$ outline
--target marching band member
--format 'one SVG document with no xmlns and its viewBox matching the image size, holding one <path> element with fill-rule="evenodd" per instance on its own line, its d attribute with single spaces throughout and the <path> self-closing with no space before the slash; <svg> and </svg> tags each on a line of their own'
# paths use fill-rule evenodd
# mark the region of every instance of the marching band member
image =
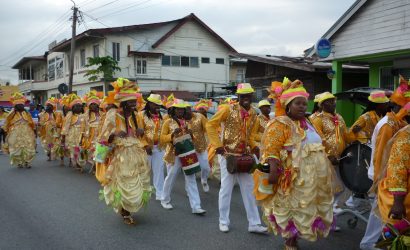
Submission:
<svg viewBox="0 0 410 250">
<path fill-rule="evenodd" d="M 148 162 L 151 168 L 153 175 L 153 183 L 155 188 L 156 194 L 156 200 L 161 200 L 164 183 L 164 161 L 163 161 L 165 145 L 160 142 L 160 135 L 161 131 L 164 121 L 162 116 L 160 112 L 160 108 L 162 105 L 161 97 L 157 94 L 151 94 L 147 99 L 147 103 L 143 111 L 139 112 L 138 117 L 139 127 L 144 130 L 144 137 L 148 145 L 145 148 L 148 155 Z"/>
<path fill-rule="evenodd" d="M 16 92 L 12 94 L 10 101 L 13 104 L 14 108 L 7 117 L 3 128 L 7 135 L 6 139 L 7 147 L 6 144 L 4 148 L 10 156 L 12 166 L 13 165 L 17 165 L 17 167 L 22 168 L 23 166 L 27 168 L 31 168 L 30 163 L 34 158 L 36 153 L 35 149 L 36 145 L 35 139 L 35 125 L 31 116 L 24 108 L 24 106 L 27 100 L 23 94 L 19 92 Z"/>
<path fill-rule="evenodd" d="M 206 118 L 208 117 L 207 114 L 208 110 L 212 107 L 212 100 L 202 99 L 194 105 L 194 110 L 201 114 Z"/>
<path fill-rule="evenodd" d="M 45 112 L 42 112 L 39 117 L 40 134 L 39 136 L 41 140 L 42 145 L 47 155 L 49 161 L 51 161 L 55 156 L 57 152 L 57 149 L 60 143 L 60 137 L 62 121 L 62 115 L 60 112 L 56 112 L 58 101 L 56 98 L 52 97 L 46 101 L 46 105 Z"/>
<path fill-rule="evenodd" d="M 63 123 L 63 127 L 61 132 L 62 138 L 62 144 L 66 146 L 70 154 L 70 166 L 75 163 L 75 167 L 81 172 L 85 171 L 83 170 L 84 162 L 80 158 L 80 148 L 85 132 L 86 126 L 85 122 L 85 118 L 83 114 L 83 106 L 81 98 L 73 93 L 69 95 L 68 100 L 70 110 L 65 117 Z"/>
<path fill-rule="evenodd" d="M 115 102 L 119 103 L 119 109 L 112 109 L 107 113 L 101 134 L 100 141 L 101 144 L 111 146 L 111 154 L 106 174 L 107 182 L 103 189 L 103 193 L 106 203 L 113 208 L 115 212 L 120 213 L 125 224 L 132 225 L 136 224 L 130 213 L 138 212 L 149 200 L 153 190 L 150 184 L 150 170 L 147 159 L 147 155 L 144 149 L 146 143 L 143 139 L 143 130 L 138 127 L 136 108 L 137 98 L 140 96 L 139 89 L 135 82 L 132 82 L 127 79 L 119 78 L 113 83 L 115 94 Z"/>
<path fill-rule="evenodd" d="M 168 97 L 164 96 L 163 97 L 162 101 L 163 105 L 167 110 L 167 115 L 166 113 L 163 117 L 164 122 L 165 121 L 170 118 L 171 115 L 170 115 L 173 109 L 172 106 L 174 102 L 175 98 L 173 94 L 171 93 Z"/>
<path fill-rule="evenodd" d="M 85 132 L 84 137 L 82 143 L 83 157 L 82 161 L 84 161 L 84 166 L 88 160 L 88 162 L 93 165 L 92 169 L 95 169 L 95 164 L 93 160 L 93 154 L 95 150 L 95 144 L 97 141 L 98 131 L 99 125 L 101 122 L 101 118 L 102 114 L 99 107 L 101 102 L 100 98 L 97 96 L 97 92 L 95 90 L 89 92 L 84 98 L 86 102 L 87 110 L 84 115 L 85 125 Z"/>
<path fill-rule="evenodd" d="M 257 119 L 258 119 L 257 123 L 258 129 L 258 134 L 255 139 L 258 142 L 260 142 L 263 134 L 267 125 L 270 120 L 271 104 L 268 100 L 262 100 L 258 103 L 258 107 L 261 113 L 258 115 Z"/>
<path fill-rule="evenodd" d="M 362 143 L 366 143 L 370 142 L 374 129 L 376 125 L 382 117 L 384 117 L 389 110 L 390 106 L 390 99 L 386 96 L 385 91 L 372 91 L 367 99 L 371 102 L 366 110 L 368 111 L 359 117 L 357 121 L 351 126 L 350 132 L 354 138 Z"/>
<path fill-rule="evenodd" d="M 371 145 L 372 151 L 370 165 L 368 172 L 368 177 L 373 180 L 373 187 L 377 187 L 380 180 L 384 177 L 382 169 L 383 169 L 385 164 L 382 164 L 384 154 L 387 150 L 386 149 L 389 140 L 402 128 L 407 125 L 405 118 L 409 114 L 410 106 L 409 102 L 410 98 L 405 96 L 409 94 L 409 84 L 400 76 L 400 86 L 395 90 L 390 99 L 392 104 L 392 111 L 387 113 L 375 126 L 371 140 Z M 379 238 L 382 232 L 383 223 L 374 212 L 374 209 L 372 209 L 369 216 L 365 234 L 360 244 L 361 249 L 365 249 L 372 248 Z M 376 196 L 371 208 L 376 208 L 378 205 L 378 200 Z"/>
<path fill-rule="evenodd" d="M 234 155 L 240 155 L 253 153 L 259 155 L 259 148 L 255 146 L 255 142 L 254 138 L 256 133 L 255 125 L 257 117 L 256 111 L 251 106 L 252 97 L 254 90 L 249 83 L 240 83 L 237 88 L 237 94 L 239 97 L 239 103 L 231 105 L 224 105 L 207 123 L 206 128 L 210 142 L 216 149 L 219 159 L 221 171 L 221 188 L 219 194 L 219 229 L 223 232 L 229 232 L 229 217 L 231 198 L 235 180 L 239 183 L 249 225 L 247 231 L 257 233 L 266 232 L 267 228 L 260 225 L 261 223 L 254 195 L 252 194 L 253 184 L 252 176 L 248 173 L 229 173 L 227 169 L 227 157 L 237 157 Z M 219 126 L 223 128 L 222 139 L 219 136 L 218 130 Z"/>
<path fill-rule="evenodd" d="M 170 194 L 174 185 L 176 177 L 182 166 L 180 158 L 176 156 L 175 148 L 172 144 L 172 141 L 176 138 L 188 133 L 191 134 L 187 127 L 187 123 L 184 117 L 186 108 L 186 105 L 184 101 L 180 99 L 175 99 L 172 106 L 173 110 L 169 119 L 166 120 L 163 125 L 160 138 L 161 143 L 166 144 L 166 148 L 164 157 L 164 161 L 168 164 L 168 172 L 164 182 L 164 186 L 162 194 L 161 204 L 164 209 L 172 209 Z M 192 212 L 194 214 L 203 215 L 206 211 L 201 208 L 201 203 L 196 181 L 195 174 L 184 174 L 185 178 L 185 186 L 187 191 Z"/>
<path fill-rule="evenodd" d="M 310 115 L 309 120 L 311 120 L 315 119 L 318 114 L 322 112 L 322 107 L 320 107 L 318 103 L 320 98 L 320 95 L 322 94 L 318 94 L 316 95 L 315 96 L 314 101 L 314 105 L 311 116 Z"/>
<path fill-rule="evenodd" d="M 208 178 L 210 174 L 210 168 L 208 160 L 207 144 L 206 131 L 206 124 L 208 120 L 203 114 L 197 113 L 193 113 L 190 105 L 187 104 L 185 117 L 187 121 L 188 129 L 192 131 L 193 141 L 195 149 L 199 162 L 201 169 L 201 182 L 204 192 L 209 192 Z"/>
<path fill-rule="evenodd" d="M 260 199 L 263 213 L 270 229 L 276 234 L 281 234 L 285 240 L 285 249 L 297 249 L 297 240 L 300 238 L 311 241 L 316 241 L 319 236 L 327 237 L 333 221 L 332 205 L 333 201 L 332 184 L 332 167 L 326 155 L 321 138 L 305 117 L 305 113 L 307 109 L 307 99 L 309 95 L 299 80 L 292 82 L 285 80 L 282 93 L 279 100 L 287 115 L 276 116 L 268 125 L 262 138 L 262 162 L 269 164 L 269 169 L 268 179 L 270 184 L 266 195 Z M 261 183 L 255 181 L 256 190 Z"/>
</svg>

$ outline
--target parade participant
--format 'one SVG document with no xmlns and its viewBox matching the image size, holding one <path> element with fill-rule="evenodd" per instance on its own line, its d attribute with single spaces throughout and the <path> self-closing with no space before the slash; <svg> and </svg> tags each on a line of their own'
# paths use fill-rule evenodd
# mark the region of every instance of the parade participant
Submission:
<svg viewBox="0 0 410 250">
<path fill-rule="evenodd" d="M 315 119 L 318 114 L 322 112 L 322 107 L 320 107 L 318 103 L 320 98 L 320 95 L 322 94 L 316 94 L 314 100 L 314 104 L 311 116 L 308 118 L 311 120 Z"/>
<path fill-rule="evenodd" d="M 407 124 L 405 117 L 407 116 L 410 109 L 410 105 L 407 105 L 410 99 L 408 82 L 402 77 L 400 77 L 400 86 L 395 90 L 390 99 L 392 104 L 392 111 L 387 113 L 375 126 L 371 140 L 371 145 L 372 151 L 370 165 L 368 172 L 369 179 L 373 180 L 373 187 L 377 187 L 380 180 L 385 177 L 382 175 L 383 163 L 382 165 L 383 156 L 389 141 L 394 135 L 396 133 Z M 373 247 L 382 233 L 382 222 L 374 212 L 374 208 L 377 208 L 377 196 L 372 204 L 372 208 L 367 225 L 365 234 L 360 244 L 361 249 L 369 249 Z"/>
<path fill-rule="evenodd" d="M 100 120 L 97 131 L 97 142 L 101 142 L 102 130 L 103 126 L 107 116 L 108 111 L 109 112 L 116 112 L 116 111 L 118 104 L 115 104 L 115 92 L 113 91 L 109 91 L 107 96 L 103 98 L 103 100 L 100 105 L 100 110 L 101 108 L 102 112 Z M 96 162 L 96 167 L 95 174 L 96 178 L 101 184 L 103 186 L 107 183 L 107 179 L 105 177 L 106 172 L 108 164 L 110 160 L 110 156 L 106 156 L 105 162 Z"/>
<path fill-rule="evenodd" d="M 208 154 L 208 161 L 211 168 L 211 176 L 215 178 L 219 181 L 221 180 L 220 166 L 219 159 L 217 156 L 216 151 L 216 147 L 210 143 L 209 143 L 207 148 Z M 224 100 L 221 99 L 217 108 L 217 112 L 218 111 L 223 107 L 226 105 L 231 105 L 236 103 L 236 100 L 232 100 L 234 99 L 228 97 Z M 222 129 L 220 125 L 217 129 L 219 136 L 221 136 Z"/>
<path fill-rule="evenodd" d="M 4 108 L 0 106 L 0 151 L 2 150 L 2 146 L 6 143 L 6 134 L 3 128 L 4 124 L 5 124 L 6 118 L 8 115 L 7 111 L 6 113 L 4 109 Z"/>
<path fill-rule="evenodd" d="M 175 148 L 172 143 L 177 138 L 186 134 L 192 134 L 192 132 L 188 130 L 186 121 L 184 117 L 186 108 L 186 105 L 184 101 L 180 99 L 175 99 L 172 106 L 173 110 L 169 119 L 166 120 L 163 125 L 160 138 L 160 142 L 166 145 L 164 160 L 168 166 L 168 172 L 164 182 L 164 186 L 162 194 L 161 204 L 164 209 L 172 209 L 171 200 L 170 195 L 177 176 L 182 166 L 180 158 L 176 156 Z M 184 174 L 185 178 L 185 185 L 188 195 L 191 208 L 193 214 L 204 214 L 206 211 L 202 208 L 196 181 L 195 174 Z"/>
<path fill-rule="evenodd" d="M 80 156 L 81 160 L 86 164 L 86 162 L 92 164 L 92 169 L 95 170 L 95 164 L 93 159 L 93 155 L 95 150 L 95 143 L 97 142 L 98 130 L 99 125 L 101 122 L 101 118 L 102 114 L 99 109 L 99 106 L 101 102 L 100 98 L 97 96 L 97 92 L 94 90 L 88 93 L 84 98 L 86 102 L 87 110 L 84 115 L 85 125 L 85 132 L 84 137 L 82 143 L 82 152 L 83 152 Z"/>
<path fill-rule="evenodd" d="M 174 102 L 175 98 L 173 94 L 171 93 L 168 97 L 164 96 L 163 97 L 162 101 L 163 105 L 167 110 L 167 114 L 164 115 L 163 118 L 164 121 L 170 118 L 173 108 L 172 106 Z"/>
<path fill-rule="evenodd" d="M 23 166 L 27 168 L 31 168 L 30 163 L 34 158 L 36 152 L 35 149 L 36 144 L 35 139 L 35 125 L 31 116 L 25 109 L 24 106 L 27 100 L 23 94 L 19 92 L 16 92 L 11 95 L 10 101 L 14 107 L 13 111 L 8 115 L 4 124 L 3 128 L 7 135 L 6 144 L 4 148 L 10 156 L 12 166 L 13 165 L 17 165 L 17 167 L 22 168 Z"/>
<path fill-rule="evenodd" d="M 136 108 L 136 104 L 137 99 L 140 95 L 138 86 L 135 83 L 123 78 L 119 78 L 112 84 L 115 92 L 115 102 L 119 103 L 119 108 L 110 110 L 107 114 L 102 130 L 99 144 L 111 146 L 112 150 L 106 174 L 107 183 L 104 187 L 103 194 L 107 205 L 113 207 L 114 211 L 121 215 L 125 224 L 132 225 L 136 223 L 130 214 L 136 212 L 146 205 L 150 198 L 152 192 L 152 188 L 150 184 L 150 169 L 147 160 L 147 155 L 144 149 L 146 143 L 142 138 L 144 131 L 138 127 Z"/>
<path fill-rule="evenodd" d="M 320 94 L 318 104 L 323 110 L 315 117 L 311 121 L 317 131 L 321 137 L 323 141 L 323 145 L 325 146 L 328 157 L 332 164 L 336 166 L 339 164 L 339 160 L 340 156 L 348 143 L 350 142 L 346 125 L 343 118 L 340 114 L 336 113 L 336 98 L 332 93 L 327 92 Z"/>
<path fill-rule="evenodd" d="M 207 144 L 208 146 L 206 135 L 206 124 L 208 120 L 203 114 L 197 113 L 193 113 L 190 105 L 187 104 L 185 118 L 187 121 L 188 130 L 192 131 L 192 138 L 195 149 L 199 162 L 201 169 L 201 182 L 204 192 L 209 192 L 208 178 L 210 174 L 210 168 L 208 160 Z"/>
<path fill-rule="evenodd" d="M 78 169 L 81 172 L 83 172 L 84 162 L 80 158 L 80 148 L 82 140 L 86 131 L 84 130 L 86 129 L 85 118 L 83 114 L 83 107 L 81 98 L 73 93 L 69 95 L 68 100 L 70 110 L 65 117 L 63 123 L 63 127 L 61 132 L 62 138 L 62 142 L 65 146 L 69 152 L 70 156 L 70 168 L 74 163 L 74 167 Z"/>
<path fill-rule="evenodd" d="M 248 221 L 248 231 L 256 233 L 266 232 L 267 228 L 260 225 L 261 223 L 254 195 L 252 194 L 253 184 L 253 180 L 250 174 L 245 172 L 229 173 L 227 169 L 227 159 L 235 157 L 254 154 L 258 155 L 259 148 L 255 146 L 254 138 L 257 132 L 255 124 L 257 118 L 257 114 L 255 110 L 251 105 L 252 97 L 254 90 L 249 83 L 238 83 L 236 94 L 239 96 L 239 102 L 231 105 L 224 105 L 207 123 L 206 128 L 210 142 L 216 149 L 216 153 L 218 154 L 221 171 L 221 188 L 219 194 L 219 229 L 223 232 L 228 232 L 230 223 L 229 218 L 230 207 L 232 192 L 236 179 L 239 183 Z M 222 127 L 222 138 L 219 137 L 218 127 Z"/>
<path fill-rule="evenodd" d="M 374 129 L 376 125 L 382 117 L 384 117 L 389 110 L 390 106 L 390 100 L 386 96 L 384 91 L 372 91 L 367 99 L 371 102 L 370 103 L 366 110 L 368 111 L 360 116 L 356 122 L 352 126 L 350 130 L 351 135 L 354 139 L 359 141 L 362 143 L 369 143 L 371 139 Z"/>
<path fill-rule="evenodd" d="M 267 100 L 262 100 L 258 103 L 258 107 L 261 113 L 259 114 L 257 118 L 258 118 L 257 124 L 258 128 L 258 134 L 255 138 L 256 142 L 260 142 L 263 134 L 267 125 L 270 120 L 271 107 L 271 103 Z"/>
<path fill-rule="evenodd" d="M 63 166 L 64 166 L 64 157 L 70 158 L 69 159 L 69 165 L 73 164 L 71 162 L 70 153 L 69 151 L 62 142 L 62 138 L 63 136 L 61 134 L 62 129 L 64 126 L 64 122 L 65 118 L 70 110 L 69 105 L 69 96 L 65 95 L 64 95 L 60 98 L 59 102 L 62 107 L 62 120 L 60 130 L 60 145 L 58 149 L 57 150 L 57 154 L 60 158 L 60 165 Z"/>
<path fill-rule="evenodd" d="M 403 218 L 409 220 L 410 218 L 410 196 L 408 195 L 410 188 L 409 174 L 410 170 L 410 125 L 408 125 L 402 129 L 394 136 L 385 149 L 386 151 L 385 156 L 388 160 L 384 172 L 385 172 L 384 177 L 380 182 L 378 186 L 378 210 L 382 218 L 383 222 L 393 224 Z"/>
<path fill-rule="evenodd" d="M 275 234 L 280 234 L 285 240 L 285 249 L 297 249 L 297 240 L 300 238 L 311 241 L 316 241 L 319 236 L 327 237 L 333 221 L 332 205 L 333 201 L 332 184 L 332 166 L 327 158 L 321 138 L 305 117 L 308 95 L 301 81 L 297 80 L 293 82 L 284 82 L 283 89 L 280 99 L 281 105 L 285 107 L 286 115 L 274 118 L 268 125 L 262 138 L 262 162 L 269 164 L 269 173 L 270 193 L 264 199 L 260 199 L 264 217 L 270 228 Z M 260 182 L 255 182 L 256 187 L 259 186 Z"/>
<path fill-rule="evenodd" d="M 47 161 L 55 160 L 54 159 L 56 155 L 57 151 L 60 144 L 60 137 L 62 122 L 62 115 L 60 112 L 56 112 L 58 101 L 56 98 L 52 97 L 46 101 L 46 105 L 45 112 L 42 112 L 39 117 L 40 135 L 41 143 L 48 157 Z"/>
<path fill-rule="evenodd" d="M 156 200 L 161 200 L 164 183 L 164 167 L 165 165 L 163 160 L 164 154 L 165 145 L 160 142 L 160 137 L 161 131 L 164 121 L 160 112 L 160 108 L 162 105 L 161 97 L 157 94 L 151 94 L 147 99 L 147 103 L 143 111 L 139 112 L 138 117 L 139 127 L 144 130 L 144 138 L 148 144 L 145 148 L 148 155 L 148 162 L 150 165 L 153 175 L 153 183 L 155 188 L 156 196 Z"/>
<path fill-rule="evenodd" d="M 204 117 L 208 118 L 207 114 L 208 110 L 212 107 L 212 100 L 202 99 L 194 105 L 194 110 L 199 113 L 203 115 Z"/>
</svg>

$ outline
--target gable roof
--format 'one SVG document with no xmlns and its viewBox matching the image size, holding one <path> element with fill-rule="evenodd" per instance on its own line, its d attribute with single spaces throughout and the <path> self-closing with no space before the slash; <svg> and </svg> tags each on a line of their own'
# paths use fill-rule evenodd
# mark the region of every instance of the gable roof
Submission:
<svg viewBox="0 0 410 250">
<path fill-rule="evenodd" d="M 321 38 L 323 38 L 330 39 L 349 19 L 368 1 L 366 0 L 356 0 L 348 10 L 331 26 L 329 30 L 327 30 Z M 308 57 L 312 57 L 315 52 L 314 46 L 313 46 L 308 49 L 305 50 L 305 56 Z"/>
<path fill-rule="evenodd" d="M 169 37 L 186 23 L 189 21 L 193 21 L 200 25 L 224 46 L 231 52 L 236 53 L 236 50 L 231 46 L 215 32 L 208 26 L 198 18 L 195 14 L 191 13 L 191 14 L 180 19 L 170 21 L 154 23 L 144 24 L 125 26 L 106 28 L 95 29 L 91 29 L 87 30 L 76 36 L 75 41 L 81 41 L 89 38 L 102 37 L 107 34 L 118 33 L 133 31 L 140 31 L 156 29 L 172 24 L 176 24 L 173 28 L 164 35 L 157 40 L 152 46 L 152 48 L 156 48 Z M 69 39 L 51 49 L 51 51 L 66 51 L 70 49 L 71 39 Z"/>
</svg>

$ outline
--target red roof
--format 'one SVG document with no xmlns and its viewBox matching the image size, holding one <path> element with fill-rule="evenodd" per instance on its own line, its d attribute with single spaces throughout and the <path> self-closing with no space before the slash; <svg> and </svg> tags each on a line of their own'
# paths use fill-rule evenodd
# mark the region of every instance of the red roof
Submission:
<svg viewBox="0 0 410 250">
<path fill-rule="evenodd" d="M 216 39 L 222 44 L 231 52 L 235 53 L 237 51 L 231 46 L 215 32 L 208 26 L 198 18 L 195 14 L 191 13 L 191 14 L 183 18 L 165 22 L 161 22 L 155 23 L 145 24 L 126 26 L 107 28 L 95 29 L 90 29 L 76 36 L 76 42 L 88 38 L 95 38 L 95 36 L 101 36 L 102 39 L 104 34 L 108 34 L 120 32 L 124 32 L 142 30 L 147 30 L 159 28 L 172 23 L 177 23 L 176 26 L 158 40 L 152 45 L 152 48 L 156 48 L 187 22 L 189 21 L 193 21 L 197 23 L 204 28 Z M 70 48 L 71 39 L 69 39 L 54 47 L 51 51 L 62 51 L 69 50 Z"/>
</svg>

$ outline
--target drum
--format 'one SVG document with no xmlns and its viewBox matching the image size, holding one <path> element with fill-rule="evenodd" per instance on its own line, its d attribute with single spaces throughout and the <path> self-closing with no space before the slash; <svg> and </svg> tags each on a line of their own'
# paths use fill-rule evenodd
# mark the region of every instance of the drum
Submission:
<svg viewBox="0 0 410 250">
<path fill-rule="evenodd" d="M 367 194 L 372 185 L 372 181 L 368 177 L 368 168 L 370 167 L 371 157 L 371 149 L 368 145 L 359 143 L 353 143 L 346 148 L 343 152 L 340 159 L 339 169 L 341 178 L 346 187 L 354 193 L 361 194 Z"/>
<path fill-rule="evenodd" d="M 175 138 L 173 143 L 175 148 L 175 153 L 178 158 L 179 156 L 180 162 L 181 160 L 182 169 L 186 175 L 191 175 L 201 171 L 200 166 L 198 159 L 191 136 L 188 134 L 186 134 L 179 137 Z"/>
</svg>

